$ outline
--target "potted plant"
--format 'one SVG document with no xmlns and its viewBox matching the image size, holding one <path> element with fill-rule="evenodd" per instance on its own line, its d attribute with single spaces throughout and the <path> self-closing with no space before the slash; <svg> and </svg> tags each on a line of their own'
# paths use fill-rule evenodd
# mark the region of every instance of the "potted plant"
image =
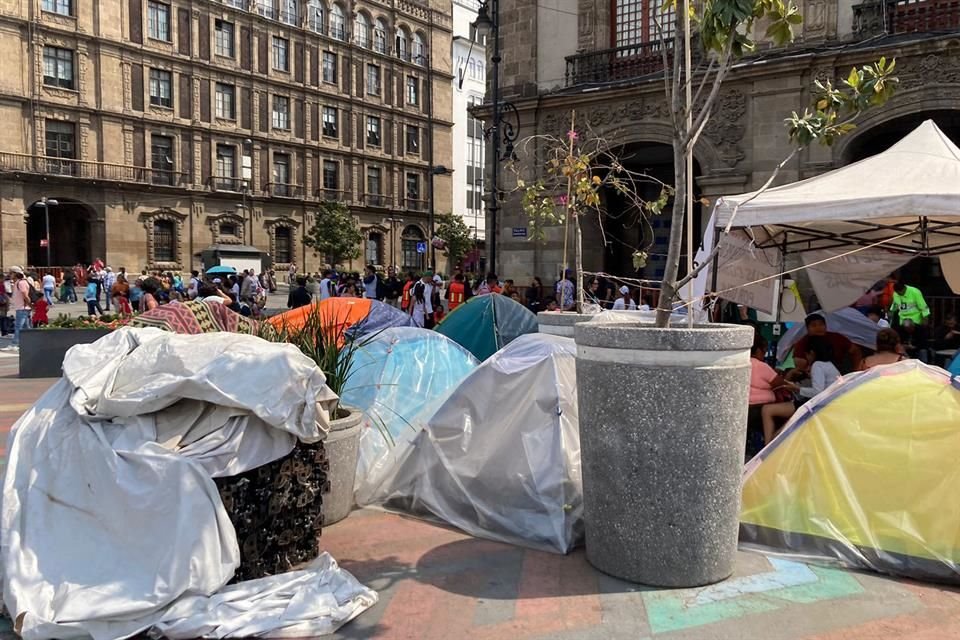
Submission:
<svg viewBox="0 0 960 640">
<path fill-rule="evenodd" d="M 767 28 L 765 37 L 778 45 L 788 42 L 801 17 L 791 0 L 712 0 L 676 8 L 672 43 L 662 42 L 664 81 L 673 133 L 674 185 L 662 185 L 657 198 L 645 204 L 637 201 L 635 185 L 654 178 L 626 172 L 616 158 L 617 147 L 578 129 L 575 113 L 566 140 L 548 139 L 537 151 L 546 147 L 547 164 L 533 183 L 517 182 L 523 193 L 523 204 L 535 231 L 545 223 L 575 228 L 576 282 L 582 284 L 579 221 L 583 215 L 597 214 L 604 237 L 600 188 L 610 188 L 633 203 L 639 221 L 663 214 L 670 216 L 670 234 L 664 276 L 660 282 L 655 327 L 634 322 L 575 325 L 587 555 L 589 561 L 601 570 L 624 579 L 657 586 L 692 587 L 722 580 L 732 574 L 736 548 L 740 501 L 739 484 L 744 449 L 752 331 L 749 327 L 695 324 L 692 317 L 702 301 L 678 295 L 719 253 L 722 236 L 706 259 L 694 266 L 692 241 L 687 244 L 687 274 L 679 277 L 685 225 L 692 229 L 692 158 L 697 139 L 707 124 L 725 76 L 735 62 L 754 47 L 754 27 L 762 21 Z M 827 145 L 853 129 L 853 122 L 865 109 L 885 103 L 895 89 L 894 64 L 882 60 L 852 71 L 840 86 L 818 81 L 813 88 L 811 106 L 785 120 L 794 151 L 778 165 L 757 195 L 772 185 L 780 169 L 802 148 L 815 142 Z M 691 22 L 697 26 L 697 45 L 706 61 L 695 71 L 690 68 Z M 685 326 L 669 326 L 678 304 L 688 312 Z M 648 247 L 634 247 L 634 266 L 642 266 Z M 659 29 L 664 13 L 652 17 Z M 662 11 L 674 11 L 674 5 L 664 3 Z M 585 299 L 578 285 L 581 311 Z"/>
<path fill-rule="evenodd" d="M 107 314 L 97 317 L 83 315 L 74 317 L 61 314 L 46 325 L 22 331 L 20 335 L 19 364 L 19 377 L 27 378 L 59 377 L 62 372 L 63 361 L 68 350 L 75 345 L 92 343 L 113 330 L 128 323 L 129 318 Z"/>
</svg>

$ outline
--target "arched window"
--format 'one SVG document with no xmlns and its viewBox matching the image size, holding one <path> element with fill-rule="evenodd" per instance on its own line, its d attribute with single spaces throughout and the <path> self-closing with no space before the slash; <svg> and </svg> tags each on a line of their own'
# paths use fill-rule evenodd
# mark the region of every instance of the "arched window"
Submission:
<svg viewBox="0 0 960 640">
<path fill-rule="evenodd" d="M 401 237 L 402 261 L 402 271 L 406 273 L 410 271 L 418 272 L 423 270 L 426 253 L 426 244 L 425 237 L 422 230 L 418 226 L 410 225 L 405 228 Z M 418 251 L 418 247 L 424 249 L 422 253 Z"/>
<path fill-rule="evenodd" d="M 309 28 L 315 32 L 320 33 L 325 33 L 325 12 L 322 0 L 309 0 L 307 5 L 308 21 Z"/>
<path fill-rule="evenodd" d="M 387 45 L 387 28 L 386 24 L 383 20 L 378 18 L 375 23 L 374 36 L 374 50 L 379 53 L 384 54 L 386 53 Z"/>
<path fill-rule="evenodd" d="M 274 263 L 279 264 L 290 264 L 292 261 L 292 231 L 290 227 L 277 225 L 274 229 L 274 238 L 275 242 L 274 247 Z"/>
<path fill-rule="evenodd" d="M 176 224 L 174 221 L 165 219 L 156 219 L 153 224 L 153 258 L 155 263 L 170 263 L 176 261 Z"/>
<path fill-rule="evenodd" d="M 366 240 L 365 261 L 366 264 L 371 264 L 378 265 L 382 263 L 383 234 L 377 232 L 370 232 Z"/>
<path fill-rule="evenodd" d="M 426 45 L 423 36 L 420 32 L 416 32 L 413 37 L 412 52 L 412 58 L 414 63 L 421 65 L 426 64 Z"/>
<path fill-rule="evenodd" d="M 364 13 L 361 12 L 356 15 L 354 39 L 357 45 L 364 48 L 369 48 L 370 44 L 370 24 L 369 20 Z"/>
<path fill-rule="evenodd" d="M 408 33 L 404 28 L 398 27 L 396 31 L 395 42 L 395 50 L 397 57 L 403 60 L 410 60 L 410 52 L 409 48 L 410 40 Z"/>
<path fill-rule="evenodd" d="M 340 5 L 336 3 L 332 5 L 330 12 L 330 36 L 339 40 L 346 40 L 346 35 L 344 11 Z"/>
</svg>

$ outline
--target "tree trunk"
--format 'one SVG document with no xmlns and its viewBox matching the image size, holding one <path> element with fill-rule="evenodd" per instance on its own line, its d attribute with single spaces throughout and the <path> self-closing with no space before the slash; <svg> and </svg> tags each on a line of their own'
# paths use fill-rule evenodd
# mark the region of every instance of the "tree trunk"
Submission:
<svg viewBox="0 0 960 640">
<path fill-rule="evenodd" d="M 675 176 L 674 180 L 675 190 L 671 215 L 672 220 L 669 239 L 667 260 L 665 266 L 660 297 L 657 309 L 656 326 L 662 328 L 668 326 L 672 310 L 672 304 L 676 295 L 676 285 L 683 240 L 683 227 L 686 216 L 687 186 L 685 140 L 690 133 L 684 130 L 684 136 L 675 136 L 673 144 L 674 168 Z"/>
</svg>

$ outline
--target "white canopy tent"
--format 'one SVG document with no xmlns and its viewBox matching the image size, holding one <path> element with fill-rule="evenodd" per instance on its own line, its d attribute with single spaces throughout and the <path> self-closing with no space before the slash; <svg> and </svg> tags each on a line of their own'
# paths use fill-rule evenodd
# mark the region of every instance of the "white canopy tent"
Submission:
<svg viewBox="0 0 960 640">
<path fill-rule="evenodd" d="M 779 257 L 778 266 L 782 266 L 786 255 L 799 253 L 823 308 L 829 312 L 850 304 L 874 283 L 916 256 L 940 256 L 945 277 L 956 292 L 960 285 L 960 149 L 929 119 L 885 152 L 819 176 L 764 191 L 720 198 L 715 207 L 713 220 L 699 257 L 706 258 L 716 240 L 714 230 L 724 230 L 732 219 L 733 236 L 721 241 L 722 245 L 739 236 L 742 244 L 749 244 L 756 264 L 770 266 L 772 254 Z M 698 280 L 696 291 L 702 295 L 708 282 L 704 272 Z M 727 277 L 718 291 L 735 288 Z M 717 271 L 722 274 L 725 268 L 722 250 Z M 720 296 L 739 301 L 734 290 Z M 752 271 L 740 264 L 738 270 L 746 274 Z M 741 278 L 740 286 L 753 281 Z"/>
</svg>

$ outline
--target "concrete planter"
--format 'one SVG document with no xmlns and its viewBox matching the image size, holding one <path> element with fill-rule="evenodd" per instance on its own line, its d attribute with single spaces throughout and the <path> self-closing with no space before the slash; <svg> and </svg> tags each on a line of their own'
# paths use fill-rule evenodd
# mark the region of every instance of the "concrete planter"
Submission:
<svg viewBox="0 0 960 640">
<path fill-rule="evenodd" d="M 734 570 L 740 506 L 740 480 L 745 444 L 753 328 L 720 324 L 664 329 L 621 323 L 604 325 L 578 324 L 575 329 L 587 559 L 601 571 L 633 582 L 663 587 L 694 587 L 727 579 Z"/>
<path fill-rule="evenodd" d="M 19 364 L 19 377 L 25 378 L 61 377 L 63 360 L 68 350 L 74 345 L 91 343 L 110 333 L 110 329 L 33 329 L 22 331 L 20 335 Z"/>
<path fill-rule="evenodd" d="M 574 338 L 574 327 L 577 323 L 589 321 L 595 314 L 584 314 L 568 312 L 539 312 L 537 315 L 538 327 L 538 333 Z"/>
<path fill-rule="evenodd" d="M 331 428 L 324 443 L 329 464 L 328 479 L 330 486 L 329 493 L 323 496 L 323 527 L 328 526 L 343 519 L 349 515 L 354 505 L 354 489 L 361 429 L 362 414 L 359 410 L 341 405 L 339 411 L 348 414 L 331 422 Z"/>
</svg>

